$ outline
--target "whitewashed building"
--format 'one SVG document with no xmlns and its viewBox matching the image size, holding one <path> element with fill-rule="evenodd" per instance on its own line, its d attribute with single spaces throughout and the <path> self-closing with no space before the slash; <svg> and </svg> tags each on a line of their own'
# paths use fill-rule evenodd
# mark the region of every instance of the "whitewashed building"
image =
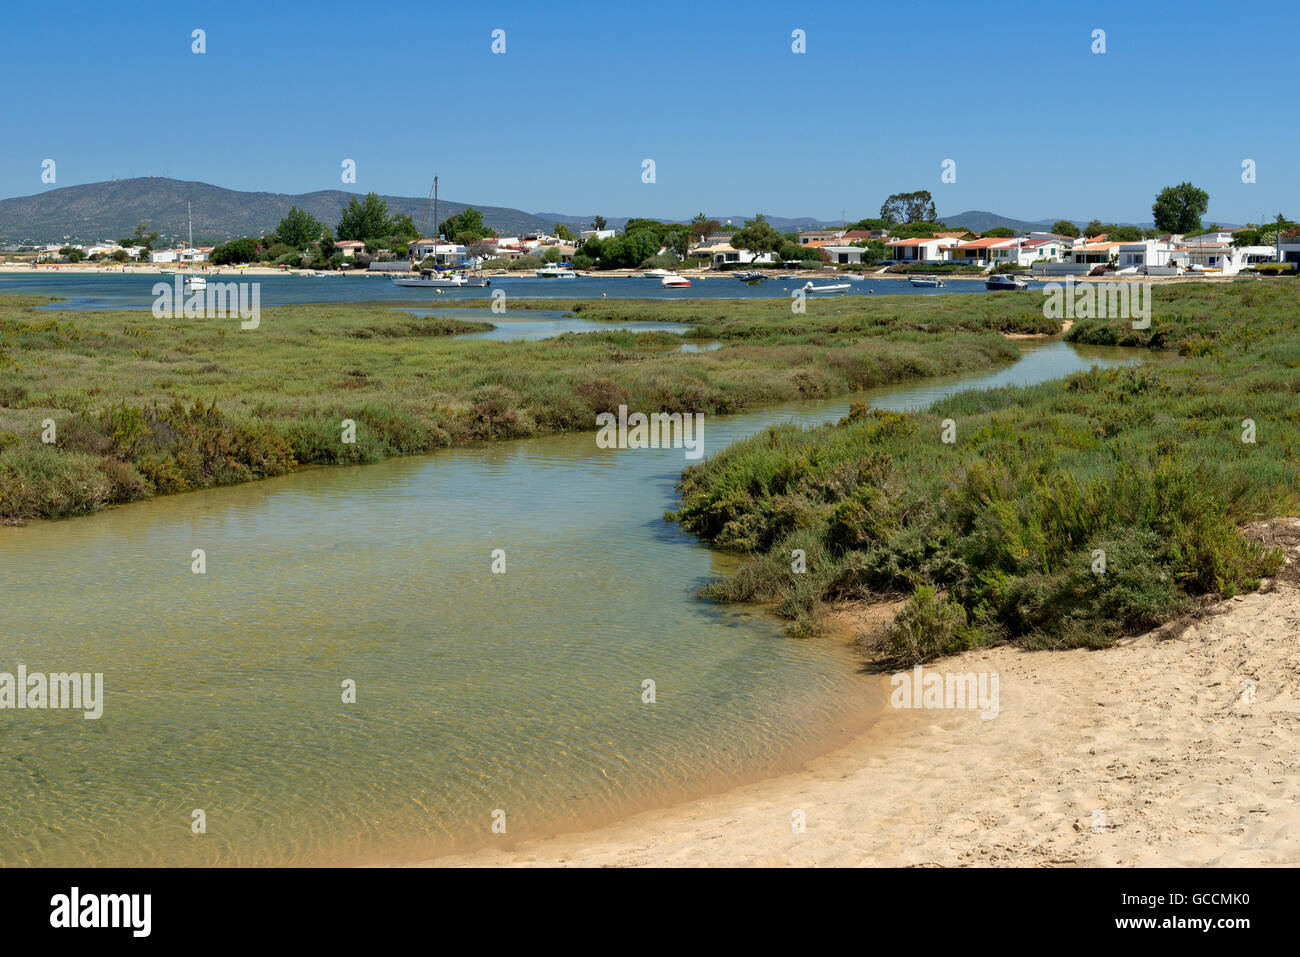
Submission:
<svg viewBox="0 0 1300 957">
<path fill-rule="evenodd" d="M 960 242 L 954 238 L 920 238 L 892 240 L 885 244 L 891 258 L 906 262 L 946 262 L 948 252 Z"/>
</svg>

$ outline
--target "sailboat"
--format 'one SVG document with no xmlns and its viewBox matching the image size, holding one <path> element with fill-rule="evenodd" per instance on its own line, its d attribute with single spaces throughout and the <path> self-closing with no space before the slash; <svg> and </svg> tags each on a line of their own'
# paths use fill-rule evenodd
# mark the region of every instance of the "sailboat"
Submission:
<svg viewBox="0 0 1300 957">
<path fill-rule="evenodd" d="M 206 278 L 195 275 L 185 277 L 184 284 L 185 291 L 206 289 L 207 285 Z M 187 214 L 189 221 L 189 249 L 193 250 L 192 215 L 192 211 L 191 204 L 187 201 Z"/>
<path fill-rule="evenodd" d="M 490 281 L 480 276 L 467 276 L 463 269 L 452 269 L 445 273 L 435 264 L 433 269 L 423 268 L 419 269 L 419 278 L 411 278 L 391 276 L 390 280 L 393 285 L 401 287 L 437 288 L 485 287 L 490 285 Z M 439 225 L 438 218 L 438 178 L 435 174 L 430 193 L 433 205 L 433 220 L 436 231 Z M 426 207 L 419 229 L 420 236 L 424 236 L 424 228 L 428 218 L 429 208 L 426 200 Z M 411 259 L 408 268 L 412 271 L 416 270 L 414 244 L 412 244 Z M 434 249 L 435 255 L 443 237 L 439 234 L 434 241 Z"/>
</svg>

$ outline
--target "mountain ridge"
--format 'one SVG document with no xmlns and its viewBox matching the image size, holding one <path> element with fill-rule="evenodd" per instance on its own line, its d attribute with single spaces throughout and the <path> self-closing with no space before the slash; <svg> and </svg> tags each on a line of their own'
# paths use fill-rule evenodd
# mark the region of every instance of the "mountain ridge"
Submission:
<svg viewBox="0 0 1300 957">
<path fill-rule="evenodd" d="M 56 188 L 27 196 L 0 200 L 0 242 L 8 244 L 83 243 L 115 240 L 131 235 L 138 223 L 146 221 L 160 234 L 160 242 L 188 242 L 189 231 L 188 210 L 193 212 L 194 242 L 210 246 L 239 236 L 255 236 L 272 230 L 292 206 L 297 206 L 334 228 L 347 201 L 363 194 L 331 189 L 296 194 L 235 190 L 200 182 L 158 177 L 138 177 Z M 576 230 L 587 228 L 595 216 L 547 212 L 529 213 L 519 209 L 439 199 L 437 217 L 442 220 L 471 206 L 481 211 L 486 224 L 503 235 L 552 230 L 558 222 Z M 962 226 L 980 233 L 998 226 L 1027 231 L 1048 229 L 1059 219 L 1021 220 L 987 211 L 972 210 L 939 217 L 951 227 Z M 426 197 L 383 196 L 391 215 L 406 214 L 428 234 L 435 229 L 433 209 Z M 839 227 L 843 223 L 808 217 L 787 217 L 765 214 L 769 222 L 781 232 Z M 609 228 L 622 229 L 630 217 L 605 217 Z M 720 222 L 741 225 L 748 216 L 714 216 Z M 1152 226 L 1150 222 L 1124 225 Z M 1085 220 L 1070 220 L 1081 227 Z"/>
</svg>

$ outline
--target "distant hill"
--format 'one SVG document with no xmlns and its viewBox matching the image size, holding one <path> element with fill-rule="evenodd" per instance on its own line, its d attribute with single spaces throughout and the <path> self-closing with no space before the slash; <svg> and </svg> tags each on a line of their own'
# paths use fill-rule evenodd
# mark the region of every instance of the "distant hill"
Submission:
<svg viewBox="0 0 1300 957">
<path fill-rule="evenodd" d="M 138 223 L 147 220 L 164 241 L 182 241 L 188 237 L 187 201 L 193 210 L 194 242 L 207 246 L 238 236 L 254 236 L 273 229 L 294 204 L 332 227 L 337 224 L 344 206 L 354 194 L 335 189 L 297 195 L 229 190 L 208 184 L 155 177 L 118 180 L 55 189 L 25 197 L 0 200 L 0 242 L 17 243 L 89 242 L 119 239 L 130 235 Z M 504 235 L 551 228 L 557 219 L 546 220 L 516 209 L 477 205 L 487 225 Z M 390 215 L 405 213 L 419 226 L 426 211 L 426 198 L 384 196 Z M 464 210 L 468 204 L 440 198 L 438 212 L 440 220 Z M 425 231 L 435 228 L 431 221 Z"/>
<path fill-rule="evenodd" d="M 986 211 L 968 211 L 960 213 L 940 216 L 941 221 L 952 227 L 965 227 L 975 232 L 983 232 L 996 228 L 1007 228 L 1018 231 L 1042 231 L 1048 229 L 1061 218 L 1033 221 L 1021 220 Z M 1071 220 L 1081 227 L 1086 224 L 1087 220 L 1077 221 Z"/>
<path fill-rule="evenodd" d="M 163 242 L 180 242 L 187 239 L 187 202 L 193 208 L 194 242 L 208 246 L 239 236 L 255 236 L 273 229 L 292 206 L 296 205 L 332 227 L 337 224 L 343 207 L 355 194 L 336 189 L 300 194 L 236 191 L 204 183 L 149 176 L 54 189 L 31 196 L 0 200 L 0 244 L 83 243 L 114 240 L 130 235 L 138 223 L 148 220 Z M 562 222 L 575 231 L 587 228 L 595 216 L 549 212 L 528 213 L 518 209 L 439 199 L 438 217 L 444 219 L 472 205 L 483 213 L 485 223 L 503 236 L 550 229 Z M 939 217 L 950 226 L 962 226 L 980 233 L 999 226 L 1024 231 L 1050 229 L 1056 219 L 1025 221 L 986 211 L 968 211 Z M 427 197 L 383 196 L 392 215 L 407 213 L 418 226 L 425 218 Z M 832 228 L 842 224 L 809 217 L 784 217 L 767 214 L 768 221 L 781 232 Z M 740 227 L 751 215 L 710 217 Z M 622 229 L 630 217 L 605 216 L 609 228 Z M 431 233 L 435 226 L 431 209 L 424 232 Z M 1071 220 L 1082 227 L 1086 220 Z M 1130 225 L 1150 227 L 1150 222 Z"/>
</svg>

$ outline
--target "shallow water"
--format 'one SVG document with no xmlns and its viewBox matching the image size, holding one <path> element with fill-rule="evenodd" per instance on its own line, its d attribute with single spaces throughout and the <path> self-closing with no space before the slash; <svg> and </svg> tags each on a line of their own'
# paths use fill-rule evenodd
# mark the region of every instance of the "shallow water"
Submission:
<svg viewBox="0 0 1300 957">
<path fill-rule="evenodd" d="M 466 321 L 491 322 L 495 329 L 456 336 L 458 340 L 521 341 L 547 339 L 571 332 L 578 333 L 623 330 L 639 332 L 663 331 L 683 335 L 693 327 L 689 324 L 666 322 L 606 322 L 589 320 L 552 310 L 516 310 L 509 320 L 488 310 L 467 309 L 445 310 L 414 308 L 406 311 L 421 317 L 435 316 Z"/>
<path fill-rule="evenodd" d="M 787 298 L 806 280 L 769 280 L 752 286 L 723 274 L 692 280 L 691 288 L 665 289 L 657 279 L 591 276 L 570 280 L 539 279 L 531 275 L 491 277 L 491 287 L 435 290 L 394 286 L 387 278 L 371 274 L 340 274 L 326 278 L 228 273 L 209 277 L 215 282 L 257 282 L 261 307 L 309 303 L 344 303 L 368 301 L 387 301 L 419 307 L 434 307 L 447 299 L 489 301 L 494 292 L 503 289 L 510 298 L 560 298 L 743 299 Z M 78 311 L 153 308 L 155 283 L 172 283 L 175 277 L 158 275 L 41 273 L 0 273 L 0 293 L 59 296 L 67 300 L 43 308 Z M 886 295 L 923 296 L 965 294 L 1005 295 L 1009 293 L 987 291 L 982 280 L 952 280 L 943 289 L 915 287 L 905 280 L 851 279 L 852 289 L 847 295 Z M 1030 283 L 1030 289 L 1041 288 L 1041 283 Z"/>
<path fill-rule="evenodd" d="M 829 640 L 791 640 L 761 610 L 718 606 L 692 597 L 699 584 L 735 565 L 663 521 L 685 461 L 681 450 L 601 450 L 589 433 L 494 443 L 362 467 L 310 469 L 264 482 L 157 499 L 67 521 L 0 529 L 4 649 L 0 671 L 103 671 L 106 703 L 99 721 L 68 711 L 0 711 L 0 864 L 272 864 L 415 860 L 492 841 L 492 812 L 505 811 L 509 838 L 584 826 L 797 766 L 864 720 L 863 687 L 847 648 Z M 1027 344 L 1021 361 L 992 375 L 953 377 L 707 420 L 705 454 L 778 421 L 816 423 L 838 419 L 855 400 L 895 409 L 916 408 L 960 389 L 1039 381 L 1097 364 L 1133 361 L 1137 350 L 1073 347 L 1059 341 Z M 190 571 L 194 548 L 206 550 L 207 574 Z M 505 550 L 506 573 L 492 573 L 492 550 Z M 356 703 L 341 702 L 343 680 L 356 681 Z M 195 809 L 206 814 L 207 833 L 190 833 Z M 656 703 L 642 703 L 645 679 L 655 681 Z"/>
</svg>

